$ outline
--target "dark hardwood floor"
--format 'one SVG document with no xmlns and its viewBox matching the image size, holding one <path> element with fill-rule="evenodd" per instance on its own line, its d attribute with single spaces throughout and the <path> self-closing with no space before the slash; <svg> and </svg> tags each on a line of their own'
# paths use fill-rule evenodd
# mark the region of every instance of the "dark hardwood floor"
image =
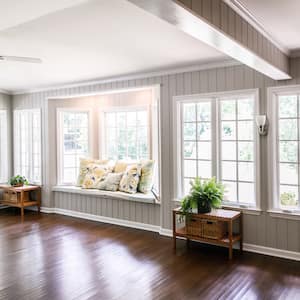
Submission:
<svg viewBox="0 0 300 300">
<path fill-rule="evenodd" d="M 187 249 L 184 241 L 179 241 L 176 255 L 173 251 L 171 239 L 154 233 L 56 215 L 39 214 L 27 211 L 22 223 L 18 211 L 13 209 L 1 209 L 0 214 L 0 299 L 127 299 L 285 299 L 300 299 L 300 262 L 292 261 L 247 253 L 240 256 L 237 251 L 232 262 L 228 262 L 226 249 L 194 243 Z"/>
</svg>

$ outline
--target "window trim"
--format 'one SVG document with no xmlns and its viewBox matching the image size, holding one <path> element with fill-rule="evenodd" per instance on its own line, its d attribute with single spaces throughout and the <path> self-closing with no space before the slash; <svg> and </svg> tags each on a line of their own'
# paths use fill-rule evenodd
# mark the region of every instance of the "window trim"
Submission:
<svg viewBox="0 0 300 300">
<path fill-rule="evenodd" d="M 279 154 L 279 146 L 277 137 L 278 135 L 278 96 L 283 95 L 300 95 L 300 85 L 293 85 L 289 86 L 285 86 L 271 87 L 267 89 L 267 111 L 269 122 L 272 126 L 269 131 L 267 143 L 268 159 L 268 175 L 269 179 L 268 186 L 268 211 L 270 215 L 274 217 L 287 215 L 294 216 L 299 220 L 300 210 L 300 203 L 298 209 L 282 209 L 279 204 L 279 172 L 278 168 Z M 300 149 L 298 149 L 298 157 L 299 159 Z M 298 182 L 300 179 L 300 173 L 299 175 Z M 299 139 L 298 145 L 300 145 L 300 141 Z"/>
<path fill-rule="evenodd" d="M 41 140 L 40 147 L 40 181 L 31 181 L 27 178 L 29 181 L 29 183 L 40 185 L 44 184 L 43 183 L 43 163 L 42 165 L 43 159 L 43 142 L 42 135 L 43 137 L 42 117 L 42 112 L 41 108 L 35 108 L 29 109 L 25 108 L 27 109 L 17 109 L 13 111 L 13 143 L 14 147 L 13 152 L 13 163 L 14 161 L 13 169 L 13 173 L 16 174 L 16 163 L 15 165 L 17 155 L 16 150 L 17 150 L 15 145 L 19 144 L 19 141 L 15 140 L 17 139 L 17 135 L 15 131 L 17 127 L 16 122 L 17 122 L 16 117 L 16 113 L 21 112 L 19 111 L 26 112 L 38 112 L 39 114 L 40 137 L 40 142 Z"/>
<path fill-rule="evenodd" d="M 62 113 L 67 112 L 71 112 L 75 113 L 77 112 L 88 113 L 88 146 L 89 148 L 87 157 L 90 157 L 92 153 L 92 139 L 93 119 L 92 108 L 80 108 L 58 107 L 60 108 L 56 108 L 56 130 L 57 152 L 57 185 L 68 186 L 72 186 L 76 185 L 76 181 L 75 183 L 67 183 L 62 181 L 63 177 L 62 175 L 63 171 L 62 166 L 63 158 L 63 138 L 62 129 L 63 131 L 62 122 Z"/>
<path fill-rule="evenodd" d="M 139 106 L 136 105 L 132 106 L 118 106 L 104 107 L 100 109 L 99 128 L 100 128 L 99 133 L 99 158 L 103 159 L 107 159 L 106 146 L 106 135 L 105 114 L 107 113 L 128 112 L 137 111 L 141 111 L 146 110 L 147 112 L 148 123 L 147 128 L 147 135 L 149 147 L 149 159 L 152 159 L 153 155 L 153 149 L 152 132 L 151 109 L 151 105 L 141 105 Z"/>
<path fill-rule="evenodd" d="M 212 99 L 212 118 L 211 120 L 213 128 L 212 133 L 212 148 L 215 144 L 215 151 L 212 151 L 212 175 L 214 170 L 218 181 L 220 177 L 220 165 L 218 168 L 218 163 L 220 155 L 220 149 L 219 144 L 220 140 L 218 134 L 220 126 L 219 111 L 219 100 L 230 99 L 240 97 L 244 98 L 251 94 L 254 98 L 255 107 L 254 114 L 254 141 L 255 145 L 254 154 L 255 155 L 254 159 L 255 165 L 254 178 L 256 202 L 254 206 L 241 204 L 235 205 L 231 202 L 223 202 L 224 206 L 229 207 L 260 210 L 261 206 L 261 200 L 260 174 L 260 140 L 258 132 L 255 128 L 255 116 L 260 113 L 259 100 L 259 89 L 247 89 L 241 90 L 220 92 L 204 93 L 198 94 L 173 96 L 173 114 L 174 142 L 173 158 L 174 170 L 174 189 L 173 191 L 175 198 L 182 195 L 182 157 L 183 154 L 182 149 L 182 132 L 181 128 L 182 124 L 182 116 L 181 103 L 192 103 L 204 101 L 208 99 Z"/>
</svg>

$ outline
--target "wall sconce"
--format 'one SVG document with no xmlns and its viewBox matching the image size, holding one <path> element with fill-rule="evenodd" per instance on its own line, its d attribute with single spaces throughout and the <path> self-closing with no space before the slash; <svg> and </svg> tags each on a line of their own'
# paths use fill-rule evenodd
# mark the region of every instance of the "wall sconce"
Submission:
<svg viewBox="0 0 300 300">
<path fill-rule="evenodd" d="M 259 135 L 263 135 L 261 136 L 267 135 L 267 119 L 266 115 L 260 115 L 256 116 L 256 122 L 258 129 Z"/>
</svg>

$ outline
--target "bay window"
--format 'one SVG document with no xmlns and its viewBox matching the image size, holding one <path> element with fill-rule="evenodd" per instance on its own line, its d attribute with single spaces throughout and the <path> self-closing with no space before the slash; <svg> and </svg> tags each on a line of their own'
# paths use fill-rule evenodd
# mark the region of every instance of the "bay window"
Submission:
<svg viewBox="0 0 300 300">
<path fill-rule="evenodd" d="M 14 113 L 14 171 L 15 175 L 20 175 L 25 176 L 30 183 L 37 184 L 41 184 L 42 179 L 41 170 L 41 113 L 40 109 L 28 109 L 24 110 L 15 110 Z"/>
<path fill-rule="evenodd" d="M 258 147 L 258 142 L 254 117 L 257 113 L 257 91 L 250 90 L 233 93 L 219 93 L 206 95 L 184 96 L 175 97 L 176 103 L 177 143 L 176 158 L 176 164 L 178 172 L 175 184 L 178 188 L 175 192 L 180 199 L 190 190 L 190 181 L 196 177 L 200 177 L 205 180 L 214 176 L 225 185 L 226 189 L 224 204 L 244 207 L 259 207 L 259 185 L 256 179 L 259 171 L 259 166 L 257 157 Z"/>
<path fill-rule="evenodd" d="M 75 184 L 78 176 L 80 159 L 90 156 L 90 138 L 91 126 L 90 122 L 91 114 L 90 110 L 62 109 L 58 109 L 57 114 L 58 128 L 57 132 L 58 142 L 58 180 L 59 184 L 71 185 Z"/>
<path fill-rule="evenodd" d="M 149 124 L 149 115 L 147 107 L 130 107 L 126 108 L 118 108 L 105 111 L 103 113 L 104 122 L 103 127 L 103 133 L 104 141 L 102 149 L 103 149 L 103 158 L 115 160 L 129 159 L 132 160 L 148 159 L 150 156 L 150 145 L 149 141 L 150 137 L 149 132 L 150 131 Z"/>
</svg>

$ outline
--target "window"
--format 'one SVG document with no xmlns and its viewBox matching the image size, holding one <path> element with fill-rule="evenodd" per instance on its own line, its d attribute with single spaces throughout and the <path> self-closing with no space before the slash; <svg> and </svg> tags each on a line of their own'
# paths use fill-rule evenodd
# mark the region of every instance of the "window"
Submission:
<svg viewBox="0 0 300 300">
<path fill-rule="evenodd" d="M 24 176 L 28 179 L 30 183 L 41 184 L 41 114 L 39 109 L 32 109 L 30 110 L 16 110 L 14 113 L 14 173 L 19 174 Z"/>
<path fill-rule="evenodd" d="M 149 114 L 147 108 L 131 108 L 125 109 L 119 108 L 114 111 L 104 111 L 104 137 L 103 150 L 104 154 L 103 157 L 114 160 L 123 159 L 128 159 L 135 160 L 146 159 L 150 157 L 149 128 Z"/>
<path fill-rule="evenodd" d="M 0 110 L 0 146 L 1 144 L 0 151 L 0 181 L 1 183 L 6 182 L 7 182 L 8 178 L 8 140 L 7 129 L 8 131 L 7 122 L 7 111 L 5 110 Z"/>
<path fill-rule="evenodd" d="M 271 192 L 273 202 L 272 207 L 276 209 L 291 211 L 300 211 L 299 195 L 300 177 L 299 179 L 300 157 L 300 153 L 299 149 L 300 137 L 299 133 L 300 125 L 300 90 L 295 92 L 291 91 L 287 88 L 277 91 L 275 87 L 272 99 L 273 100 L 269 103 L 272 108 L 271 116 L 274 120 L 274 127 L 270 134 L 271 143 L 270 143 L 273 154 L 272 159 L 272 177 L 274 189 Z"/>
<path fill-rule="evenodd" d="M 64 184 L 68 185 L 75 184 L 78 176 L 80 159 L 89 156 L 90 152 L 90 136 L 89 138 L 90 130 L 90 111 L 68 110 L 58 109 L 58 128 L 57 132 L 58 140 L 58 180 L 59 184 Z"/>
<path fill-rule="evenodd" d="M 200 176 L 203 179 L 208 179 L 214 176 L 226 185 L 226 191 L 224 203 L 230 205 L 250 207 L 255 207 L 259 205 L 258 184 L 256 180 L 256 175 L 259 171 L 257 158 L 258 144 L 254 117 L 257 110 L 257 101 L 256 91 L 234 94 L 215 94 L 208 97 L 200 96 L 176 97 L 177 103 L 177 161 L 177 169 L 181 171 L 178 173 L 176 185 L 179 187 L 176 192 L 179 197 L 187 194 L 190 188 L 190 180 Z"/>
</svg>

